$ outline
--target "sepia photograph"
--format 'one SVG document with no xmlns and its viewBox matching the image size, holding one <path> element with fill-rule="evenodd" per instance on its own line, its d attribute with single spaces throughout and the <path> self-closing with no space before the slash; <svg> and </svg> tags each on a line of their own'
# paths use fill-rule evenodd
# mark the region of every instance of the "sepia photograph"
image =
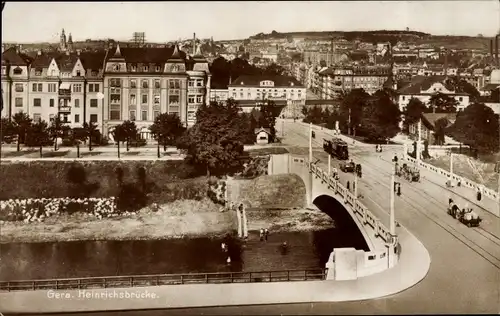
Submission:
<svg viewBox="0 0 500 316">
<path fill-rule="evenodd" d="M 184 1 L 34 2 L 2 1 L 2 59 L 0 119 L 0 315 L 139 316 L 182 315 L 339 315 L 500 314 L 500 0 L 435 1 Z"/>
</svg>

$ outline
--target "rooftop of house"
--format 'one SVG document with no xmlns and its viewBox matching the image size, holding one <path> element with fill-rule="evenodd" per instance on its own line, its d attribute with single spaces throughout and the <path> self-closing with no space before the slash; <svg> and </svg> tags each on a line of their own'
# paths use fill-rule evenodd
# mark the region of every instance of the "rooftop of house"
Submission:
<svg viewBox="0 0 500 316">
<path fill-rule="evenodd" d="M 427 90 L 435 83 L 442 83 L 446 88 L 450 90 L 454 90 L 452 86 L 446 82 L 445 83 L 446 76 L 414 76 L 409 84 L 405 86 L 398 90 L 398 94 L 419 94 L 423 90 Z"/>
<path fill-rule="evenodd" d="M 433 130 L 434 130 L 437 121 L 443 118 L 447 119 L 448 121 L 448 125 L 450 125 L 454 123 L 456 119 L 456 113 L 422 113 L 422 124 L 424 124 L 428 129 Z"/>
<path fill-rule="evenodd" d="M 257 134 L 261 132 L 262 131 L 263 131 L 270 135 L 271 133 L 270 129 L 269 128 L 265 128 L 261 127 L 259 128 L 255 128 L 254 133 Z"/>
<path fill-rule="evenodd" d="M 233 87 L 238 86 L 259 86 L 262 81 L 274 81 L 274 87 L 291 87 L 291 86 L 299 88 L 304 87 L 298 80 L 291 76 L 277 76 L 255 75 L 244 75 L 239 77 L 227 86 Z"/>
<path fill-rule="evenodd" d="M 26 55 L 18 52 L 16 48 L 14 47 L 10 47 L 9 49 L 5 50 L 2 54 L 2 64 L 7 63 L 13 66 L 28 66 L 31 61 L 31 59 Z"/>
</svg>

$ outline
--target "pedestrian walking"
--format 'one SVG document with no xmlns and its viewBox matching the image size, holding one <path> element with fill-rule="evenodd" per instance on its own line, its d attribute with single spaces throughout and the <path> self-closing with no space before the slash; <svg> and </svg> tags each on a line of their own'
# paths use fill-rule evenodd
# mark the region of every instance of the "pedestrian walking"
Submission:
<svg viewBox="0 0 500 316">
<path fill-rule="evenodd" d="M 264 230 L 262 227 L 260 230 L 260 241 L 264 241 Z"/>
<path fill-rule="evenodd" d="M 223 252 L 227 252 L 228 251 L 227 246 L 224 242 L 222 243 L 221 244 L 221 248 Z"/>
<path fill-rule="evenodd" d="M 482 193 L 480 188 L 478 188 L 477 195 L 477 201 L 481 201 L 482 197 Z"/>
<path fill-rule="evenodd" d="M 353 192 L 355 192 L 356 188 L 355 189 L 356 184 L 354 181 L 352 185 L 353 189 Z"/>
<path fill-rule="evenodd" d="M 231 263 L 231 259 L 229 255 L 226 260 L 227 265 L 230 265 Z"/>
<path fill-rule="evenodd" d="M 264 237 L 266 242 L 268 240 L 269 232 L 267 228 L 266 228 L 264 232 Z"/>
</svg>

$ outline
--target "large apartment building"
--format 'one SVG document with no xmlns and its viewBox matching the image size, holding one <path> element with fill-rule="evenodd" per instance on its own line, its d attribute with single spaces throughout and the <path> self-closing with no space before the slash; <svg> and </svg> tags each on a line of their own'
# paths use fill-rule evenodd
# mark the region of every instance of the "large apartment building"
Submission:
<svg viewBox="0 0 500 316">
<path fill-rule="evenodd" d="M 68 52 L 39 53 L 31 60 L 14 48 L 6 50 L 2 55 L 2 99 L 4 106 L 2 117 L 11 117 L 18 112 L 25 112 L 35 120 L 41 119 L 48 121 L 58 116 L 72 127 L 82 126 L 83 122 L 95 122 L 104 135 L 108 135 L 116 126 L 126 120 L 134 120 L 140 130 L 142 138 L 150 138 L 148 127 L 154 122 L 155 117 L 161 113 L 177 113 L 186 126 L 195 124 L 197 107 L 208 101 L 211 77 L 207 60 L 202 56 L 199 46 L 192 57 L 181 51 L 177 46 L 166 48 L 156 48 L 122 47 L 118 45 L 106 51 L 76 53 Z"/>
</svg>

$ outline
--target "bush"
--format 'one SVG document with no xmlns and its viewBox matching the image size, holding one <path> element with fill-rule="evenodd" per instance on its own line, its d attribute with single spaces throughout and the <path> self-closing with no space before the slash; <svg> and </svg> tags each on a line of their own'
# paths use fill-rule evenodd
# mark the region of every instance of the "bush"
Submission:
<svg viewBox="0 0 500 316">
<path fill-rule="evenodd" d="M 139 138 L 135 140 L 130 140 L 129 142 L 129 146 L 132 147 L 142 147 L 146 145 L 147 143 L 148 142 L 144 139 Z"/>
<path fill-rule="evenodd" d="M 77 141 L 73 139 L 67 138 L 66 138 L 62 139 L 62 141 L 61 146 L 68 147 L 73 147 L 77 145 Z"/>
</svg>

